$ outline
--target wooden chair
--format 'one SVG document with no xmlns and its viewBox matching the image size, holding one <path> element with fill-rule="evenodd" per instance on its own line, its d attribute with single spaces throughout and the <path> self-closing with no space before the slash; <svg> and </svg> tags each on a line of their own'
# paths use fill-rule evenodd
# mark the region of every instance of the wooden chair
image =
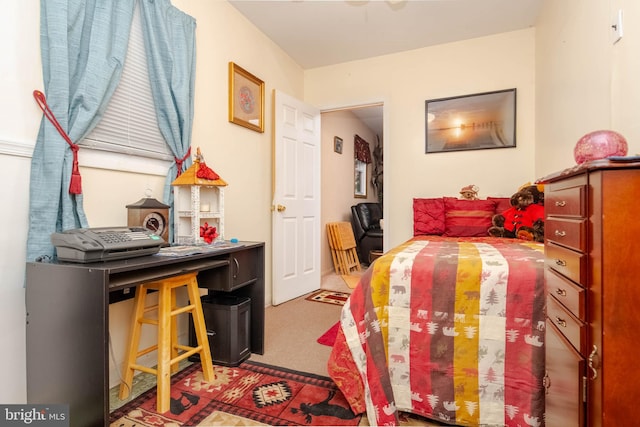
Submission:
<svg viewBox="0 0 640 427">
<path fill-rule="evenodd" d="M 356 243 L 350 222 L 334 222 L 327 224 L 327 229 L 329 244 L 335 269 L 338 274 L 344 275 L 348 275 L 353 271 L 360 271 L 361 267 L 356 248 Z"/>
<path fill-rule="evenodd" d="M 178 362 L 195 354 L 199 353 L 205 381 L 213 381 L 215 377 L 197 281 L 196 277 L 197 273 L 189 273 L 183 275 L 152 282 L 142 284 L 137 287 L 134 303 L 135 308 L 131 324 L 128 353 L 125 363 L 124 378 L 120 386 L 119 399 L 126 399 L 130 392 L 135 370 L 153 374 L 157 376 L 157 396 L 156 409 L 158 413 L 167 412 L 170 408 L 170 381 L 171 373 L 176 373 L 178 366 Z M 193 347 L 178 344 L 177 335 L 177 320 L 176 316 L 185 313 L 191 313 L 197 340 L 197 346 Z M 149 324 L 158 326 L 158 339 L 155 345 L 139 350 L 139 344 L 142 324 Z M 138 358 L 154 350 L 158 352 L 158 358 L 157 369 L 147 367 L 136 363 Z M 186 287 L 188 293 L 190 304 L 182 307 L 176 307 L 176 289 Z M 146 298 L 149 289 L 158 291 L 158 304 L 146 307 Z M 144 317 L 146 312 L 157 311 L 157 318 Z"/>
</svg>

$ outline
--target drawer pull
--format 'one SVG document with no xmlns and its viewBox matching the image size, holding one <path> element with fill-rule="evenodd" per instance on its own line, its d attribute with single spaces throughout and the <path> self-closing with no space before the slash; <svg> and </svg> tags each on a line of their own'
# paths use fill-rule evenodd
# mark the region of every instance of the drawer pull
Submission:
<svg viewBox="0 0 640 427">
<path fill-rule="evenodd" d="M 564 296 L 563 297 L 567 296 L 567 293 L 565 289 L 563 289 L 557 288 L 559 289 L 556 289 L 555 293 L 560 296 Z"/>
<path fill-rule="evenodd" d="M 566 261 L 565 260 L 557 259 L 556 258 L 555 264 L 559 266 L 563 266 L 563 267 L 567 265 Z"/>
<path fill-rule="evenodd" d="M 233 279 L 237 279 L 240 268 L 238 259 L 234 257 L 233 256 L 233 260 L 236 268 L 235 269 L 233 273 Z"/>
<path fill-rule="evenodd" d="M 563 327 L 566 327 L 567 325 L 566 321 L 565 320 L 560 318 L 556 316 L 555 319 L 557 324 Z"/>
<path fill-rule="evenodd" d="M 555 230 L 554 234 L 558 237 L 562 237 L 566 236 L 566 232 L 565 231 Z"/>
<path fill-rule="evenodd" d="M 555 204 L 555 206 L 559 207 L 563 207 L 566 206 L 566 201 L 556 201 Z"/>
<path fill-rule="evenodd" d="M 551 385 L 551 381 L 548 375 L 548 372 L 545 371 L 545 374 L 542 381 L 543 386 L 545 389 L 545 394 L 549 394 L 549 389 Z"/>
<path fill-rule="evenodd" d="M 590 379 L 591 381 L 595 380 L 598 376 L 598 372 L 597 371 L 595 366 L 594 368 L 594 358 L 598 356 L 597 350 L 598 350 L 596 345 L 593 345 L 593 349 L 589 356 L 588 361 L 588 365 L 592 372 L 592 376 Z"/>
</svg>

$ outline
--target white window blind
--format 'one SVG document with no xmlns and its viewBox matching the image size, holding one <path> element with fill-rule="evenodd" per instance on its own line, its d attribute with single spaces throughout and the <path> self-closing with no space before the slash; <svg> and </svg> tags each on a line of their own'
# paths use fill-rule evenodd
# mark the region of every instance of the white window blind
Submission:
<svg viewBox="0 0 640 427">
<path fill-rule="evenodd" d="M 134 13 L 127 54 L 121 79 L 111 99 L 102 119 L 93 130 L 79 145 L 87 148 L 163 160 L 172 160 L 173 156 L 159 130 L 150 86 L 143 38 L 139 5 L 136 5 Z"/>
</svg>

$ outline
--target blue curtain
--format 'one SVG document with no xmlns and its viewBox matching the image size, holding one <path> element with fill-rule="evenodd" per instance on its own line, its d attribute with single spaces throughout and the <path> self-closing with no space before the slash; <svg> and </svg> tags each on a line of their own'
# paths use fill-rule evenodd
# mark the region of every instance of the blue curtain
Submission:
<svg viewBox="0 0 640 427">
<path fill-rule="evenodd" d="M 58 121 L 74 143 L 78 142 L 95 127 L 118 83 L 126 55 L 135 0 L 104 1 L 100 0 L 41 0 L 41 52 L 45 93 L 48 105 Z M 43 116 L 31 163 L 29 214 L 29 228 L 27 246 L 27 262 L 43 256 L 53 257 L 54 249 L 50 241 L 51 233 L 69 229 L 89 226 L 83 208 L 83 198 L 81 194 L 68 194 L 72 168 L 73 154 L 68 144 L 49 121 Z"/>
<path fill-rule="evenodd" d="M 196 56 L 195 43 L 195 33 L 196 23 L 195 19 L 172 6 L 169 0 L 141 0 L 141 7 L 145 48 L 147 56 L 151 87 L 160 131 L 175 157 L 175 161 L 168 171 L 163 194 L 164 202 L 173 208 L 173 196 L 171 182 L 184 170 L 192 164 L 190 152 L 194 105 L 195 69 Z M 169 240 L 173 240 L 173 223 L 171 223 Z"/>
</svg>

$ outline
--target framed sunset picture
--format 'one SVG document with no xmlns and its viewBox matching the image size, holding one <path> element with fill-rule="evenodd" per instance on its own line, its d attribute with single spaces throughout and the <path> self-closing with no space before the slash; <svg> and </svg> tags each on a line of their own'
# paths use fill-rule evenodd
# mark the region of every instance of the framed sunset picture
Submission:
<svg viewBox="0 0 640 427">
<path fill-rule="evenodd" d="M 516 88 L 504 90 L 429 100 L 425 102 L 426 142 L 426 154 L 432 153 L 499 148 L 511 148 L 516 147 Z"/>
</svg>

